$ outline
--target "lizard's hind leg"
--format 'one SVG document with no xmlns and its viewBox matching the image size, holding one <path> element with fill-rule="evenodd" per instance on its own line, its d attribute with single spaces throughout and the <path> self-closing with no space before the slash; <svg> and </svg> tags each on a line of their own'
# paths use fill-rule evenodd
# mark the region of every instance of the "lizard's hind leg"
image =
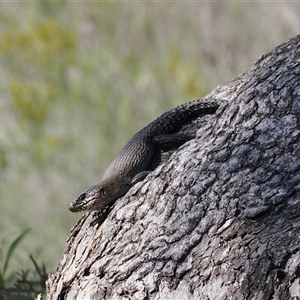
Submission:
<svg viewBox="0 0 300 300">
<path fill-rule="evenodd" d="M 177 148 L 188 141 L 195 138 L 195 134 L 193 133 L 177 132 L 179 133 L 169 134 L 164 134 L 156 136 L 153 138 L 153 142 L 156 144 L 157 148 L 161 149 L 166 150 L 170 148 Z"/>
</svg>

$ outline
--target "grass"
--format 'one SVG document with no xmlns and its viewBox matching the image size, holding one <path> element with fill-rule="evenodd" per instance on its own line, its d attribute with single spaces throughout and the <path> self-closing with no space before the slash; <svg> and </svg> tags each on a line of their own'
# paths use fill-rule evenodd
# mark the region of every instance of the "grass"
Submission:
<svg viewBox="0 0 300 300">
<path fill-rule="evenodd" d="M 0 256 L 3 263 L 0 267 L 0 299 L 7 300 L 22 300 L 33 299 L 36 295 L 41 294 L 45 294 L 45 282 L 47 278 L 47 273 L 45 264 L 39 265 L 31 254 L 29 257 L 33 265 L 31 268 L 26 267 L 22 266 L 22 269 L 16 273 L 16 270 L 12 271 L 10 267 L 10 263 L 12 258 L 22 242 L 26 236 L 30 231 L 27 227 L 20 235 L 14 239 L 8 247 L 6 253 L 3 253 L 3 247 Z"/>
<path fill-rule="evenodd" d="M 260 55 L 296 34 L 298 30 L 299 5 L 292 3 L 242 3 L 232 2 L 196 3 L 87 3 L 47 2 L 42 1 L 33 3 L 0 3 L 0 126 L 0 226 L 2 247 L 30 226 L 32 231 L 22 244 L 22 250 L 15 255 L 11 265 L 18 272 L 22 266 L 32 264 L 29 254 L 46 263 L 47 270 L 54 270 L 62 254 L 69 231 L 81 214 L 71 214 L 67 208 L 70 201 L 80 192 L 99 181 L 107 165 L 135 132 L 163 112 L 183 102 L 201 97 L 217 86 L 248 69 Z"/>
</svg>

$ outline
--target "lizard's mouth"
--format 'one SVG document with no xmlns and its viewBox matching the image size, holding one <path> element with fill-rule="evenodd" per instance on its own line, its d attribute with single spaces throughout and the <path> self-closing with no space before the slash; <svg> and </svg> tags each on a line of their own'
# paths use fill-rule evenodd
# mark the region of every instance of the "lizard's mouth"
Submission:
<svg viewBox="0 0 300 300">
<path fill-rule="evenodd" d="M 94 197 L 88 198 L 86 197 L 86 193 L 84 192 L 75 198 L 70 204 L 68 208 L 71 212 L 87 211 L 91 210 L 88 208 L 92 207 L 97 199 Z"/>
</svg>

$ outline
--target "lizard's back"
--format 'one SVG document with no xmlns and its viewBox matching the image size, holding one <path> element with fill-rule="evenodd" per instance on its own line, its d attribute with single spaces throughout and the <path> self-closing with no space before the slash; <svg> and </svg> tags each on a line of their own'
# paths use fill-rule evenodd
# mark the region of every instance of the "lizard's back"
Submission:
<svg viewBox="0 0 300 300">
<path fill-rule="evenodd" d="M 185 103 L 163 114 L 133 136 L 131 140 L 127 143 L 112 162 L 104 173 L 103 180 L 116 176 L 122 173 L 123 179 L 127 180 L 128 184 L 136 174 L 145 170 L 154 154 L 156 147 L 154 140 L 153 142 L 154 137 L 171 134 L 178 130 L 186 123 L 200 116 L 214 113 L 221 103 L 219 100 L 209 101 L 196 100 L 191 102 Z"/>
</svg>

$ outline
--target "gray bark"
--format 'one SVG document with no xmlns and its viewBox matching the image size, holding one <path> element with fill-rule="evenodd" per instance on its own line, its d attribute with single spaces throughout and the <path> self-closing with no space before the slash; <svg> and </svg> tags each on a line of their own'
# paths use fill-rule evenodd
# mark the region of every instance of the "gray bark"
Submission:
<svg viewBox="0 0 300 300">
<path fill-rule="evenodd" d="M 238 299 L 300 299 L 300 135 L 300 36 L 297 36 L 261 57 L 249 71 L 218 87 L 205 98 L 229 100 L 214 116 L 206 118 L 195 139 L 183 145 L 167 162 L 156 169 L 147 179 L 133 187 L 123 198 L 119 199 L 108 214 L 97 220 L 97 213 L 85 214 L 72 229 L 64 254 L 55 273 L 50 276 L 47 283 L 48 299 Z"/>
</svg>

